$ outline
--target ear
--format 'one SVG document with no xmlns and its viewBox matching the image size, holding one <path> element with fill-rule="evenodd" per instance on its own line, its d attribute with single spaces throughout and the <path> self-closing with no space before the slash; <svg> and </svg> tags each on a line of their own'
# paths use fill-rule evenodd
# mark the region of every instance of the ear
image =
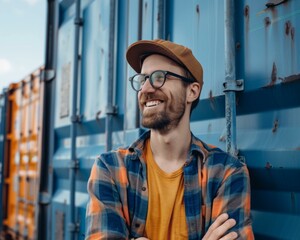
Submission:
<svg viewBox="0 0 300 240">
<path fill-rule="evenodd" d="M 187 103 L 191 103 L 197 99 L 198 98 L 199 98 L 202 86 L 197 82 L 192 82 L 194 83 L 189 84 L 187 90 L 188 91 L 187 94 Z"/>
</svg>

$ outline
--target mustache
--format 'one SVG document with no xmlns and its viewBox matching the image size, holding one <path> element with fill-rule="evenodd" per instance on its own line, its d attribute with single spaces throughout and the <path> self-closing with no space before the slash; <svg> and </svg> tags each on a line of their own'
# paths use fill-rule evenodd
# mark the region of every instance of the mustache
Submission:
<svg viewBox="0 0 300 240">
<path fill-rule="evenodd" d="M 144 94 L 146 93 L 141 93 L 140 98 L 140 102 L 143 103 L 150 100 L 154 100 L 158 99 L 164 101 L 166 100 L 166 96 L 164 94 L 154 93 L 150 93 L 150 94 L 148 93 Z"/>
</svg>

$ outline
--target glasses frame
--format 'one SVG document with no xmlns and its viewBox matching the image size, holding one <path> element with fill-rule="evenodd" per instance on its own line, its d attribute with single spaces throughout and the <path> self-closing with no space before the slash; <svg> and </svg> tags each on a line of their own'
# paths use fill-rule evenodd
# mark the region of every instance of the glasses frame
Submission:
<svg viewBox="0 0 300 240">
<path fill-rule="evenodd" d="M 141 91 L 141 90 L 147 79 L 148 78 L 151 85 L 154 89 L 160 89 L 165 83 L 167 79 L 167 75 L 170 75 L 174 77 L 178 78 L 187 83 L 191 83 L 195 82 L 194 79 L 187 78 L 183 76 L 177 74 L 169 71 L 160 70 L 156 70 L 149 75 L 138 73 L 129 78 L 129 80 L 131 83 L 132 89 L 136 91 L 137 92 Z M 160 87 L 155 86 L 151 77 L 154 74 L 158 72 L 160 72 L 164 74 L 164 78 L 163 82 Z M 137 89 L 134 87 L 133 80 L 136 76 L 142 76 L 144 77 L 144 81 L 141 85 L 140 89 Z"/>
</svg>

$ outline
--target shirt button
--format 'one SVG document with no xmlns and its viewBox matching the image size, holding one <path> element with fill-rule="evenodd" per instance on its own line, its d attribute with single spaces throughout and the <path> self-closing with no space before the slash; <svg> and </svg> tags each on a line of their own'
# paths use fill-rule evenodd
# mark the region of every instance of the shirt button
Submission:
<svg viewBox="0 0 300 240">
<path fill-rule="evenodd" d="M 142 191 L 146 191 L 146 187 L 143 186 L 142 189 Z"/>
</svg>

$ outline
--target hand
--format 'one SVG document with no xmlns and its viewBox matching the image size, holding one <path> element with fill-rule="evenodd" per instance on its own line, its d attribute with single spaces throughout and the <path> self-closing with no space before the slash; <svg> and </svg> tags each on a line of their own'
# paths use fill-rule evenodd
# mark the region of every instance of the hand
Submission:
<svg viewBox="0 0 300 240">
<path fill-rule="evenodd" d="M 228 219 L 229 217 L 227 213 L 224 213 L 217 217 L 217 218 L 214 222 L 209 228 L 202 240 L 227 240 L 236 239 L 238 236 L 239 235 L 235 232 L 231 232 L 225 235 L 224 234 L 236 224 L 236 221 L 233 219 Z"/>
</svg>

